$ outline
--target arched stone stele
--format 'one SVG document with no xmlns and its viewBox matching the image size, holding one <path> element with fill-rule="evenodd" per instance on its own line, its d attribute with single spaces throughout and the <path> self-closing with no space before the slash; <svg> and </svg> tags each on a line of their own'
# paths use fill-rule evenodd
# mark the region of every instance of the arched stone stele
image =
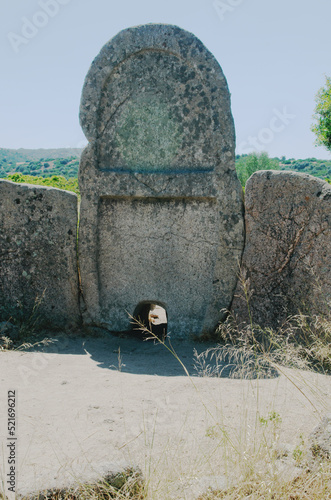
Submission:
<svg viewBox="0 0 331 500">
<path fill-rule="evenodd" d="M 132 315 L 139 302 L 164 303 L 168 317 L 168 329 L 174 336 L 181 337 L 213 330 L 222 316 L 222 309 L 230 306 L 237 278 L 238 264 L 243 248 L 243 213 L 241 188 L 235 172 L 234 160 L 235 138 L 228 87 L 220 66 L 212 55 L 195 36 L 175 26 L 154 24 L 125 29 L 107 43 L 93 62 L 84 83 L 80 113 L 81 124 L 89 143 L 82 156 L 79 177 L 82 200 L 81 205 L 79 245 L 81 276 L 85 305 L 85 322 L 105 323 L 114 331 L 128 329 L 128 313 Z"/>
</svg>

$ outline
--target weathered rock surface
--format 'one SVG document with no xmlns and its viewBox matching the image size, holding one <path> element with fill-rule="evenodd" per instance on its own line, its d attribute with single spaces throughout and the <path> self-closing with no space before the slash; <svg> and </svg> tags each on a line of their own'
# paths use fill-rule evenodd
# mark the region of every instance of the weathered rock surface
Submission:
<svg viewBox="0 0 331 500">
<path fill-rule="evenodd" d="M 260 171 L 253 174 L 246 184 L 245 203 L 246 241 L 242 264 L 242 275 L 246 283 L 246 287 L 253 322 L 264 326 L 279 327 L 289 315 L 297 314 L 300 310 L 316 314 L 326 312 L 331 300 L 331 186 L 324 181 L 306 174 L 275 171 Z M 242 284 L 238 283 L 232 310 L 240 323 L 249 321 L 247 304 L 242 289 Z"/>
<path fill-rule="evenodd" d="M 321 460 L 331 460 L 331 413 L 325 414 L 325 416 L 317 427 L 313 431 L 309 437 L 308 461 L 310 468 L 314 468 L 314 466 L 318 466 Z"/>
<path fill-rule="evenodd" d="M 214 329 L 221 317 L 220 309 L 229 307 L 236 284 L 238 264 L 243 248 L 243 222 L 242 191 L 236 175 L 234 161 L 235 136 L 228 87 L 221 68 L 212 55 L 195 36 L 175 26 L 151 24 L 124 30 L 106 44 L 91 65 L 83 88 L 80 113 L 81 124 L 89 143 L 81 159 L 79 177 L 80 190 L 82 195 L 79 246 L 81 274 L 86 310 L 83 315 L 86 322 L 107 324 L 112 330 L 126 330 L 129 326 L 128 313 L 132 315 L 138 305 L 146 301 L 165 308 L 168 316 L 168 330 L 177 337 Z"/>
<path fill-rule="evenodd" d="M 10 318 L 27 322 L 32 320 L 32 324 L 38 317 L 38 324 L 50 327 L 62 327 L 75 325 L 79 321 L 77 260 L 76 247 L 77 221 L 77 198 L 75 194 L 58 189 L 25 184 L 19 184 L 0 179 L 0 246 L 1 250 L 0 271 L 0 319 L 6 322 Z"/>
<path fill-rule="evenodd" d="M 4 336 L 8 338 L 12 341 L 18 340 L 19 338 L 19 327 L 15 325 L 14 325 L 8 321 L 4 321 L 0 322 L 0 337 Z"/>
</svg>

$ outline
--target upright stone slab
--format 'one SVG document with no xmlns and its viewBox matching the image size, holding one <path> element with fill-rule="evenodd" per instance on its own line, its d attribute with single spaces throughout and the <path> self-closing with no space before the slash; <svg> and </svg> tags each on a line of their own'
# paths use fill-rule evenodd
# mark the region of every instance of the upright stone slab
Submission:
<svg viewBox="0 0 331 500">
<path fill-rule="evenodd" d="M 252 175 L 246 185 L 245 195 L 246 243 L 242 263 L 242 274 L 245 281 L 246 293 L 249 297 L 250 311 L 253 321 L 261 326 L 280 327 L 289 316 L 297 314 L 301 311 L 315 314 L 328 313 L 331 301 L 331 187 L 327 182 L 312 176 L 300 173 L 275 171 L 259 171 Z M 250 322 L 246 298 L 239 281 L 232 307 L 232 311 L 236 316 L 239 323 Z"/>
<path fill-rule="evenodd" d="M 236 175 L 234 160 L 235 138 L 228 87 L 220 66 L 211 54 L 195 36 L 175 26 L 152 24 L 124 30 L 106 44 L 93 62 L 84 83 L 80 113 L 81 124 L 89 143 L 81 158 L 79 180 L 82 197 L 79 242 L 81 278 L 86 307 L 84 318 L 86 322 L 105 323 L 114 331 L 128 329 L 129 317 L 143 304 L 148 302 L 165 307 L 168 317 L 168 331 L 179 337 L 213 330 L 222 316 L 221 309 L 229 307 L 236 283 L 238 264 L 243 248 L 243 222 L 242 191 Z"/>
<path fill-rule="evenodd" d="M 76 325 L 79 321 L 78 283 L 76 242 L 77 238 L 77 196 L 73 193 L 53 188 L 24 184 L 19 184 L 0 179 L 0 247 L 1 251 L 0 270 L 0 320 L 7 321 L 11 318 L 28 321 L 34 313 L 33 319 L 39 318 L 38 324 L 48 327 L 68 327 Z"/>
</svg>

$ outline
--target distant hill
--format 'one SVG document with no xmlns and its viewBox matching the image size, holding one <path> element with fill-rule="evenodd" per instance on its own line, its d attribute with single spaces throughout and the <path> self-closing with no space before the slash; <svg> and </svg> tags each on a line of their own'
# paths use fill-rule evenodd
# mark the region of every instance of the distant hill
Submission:
<svg viewBox="0 0 331 500">
<path fill-rule="evenodd" d="M 38 149 L 8 149 L 0 148 L 0 178 L 5 178 L 9 175 L 18 174 L 46 177 L 56 176 L 60 175 L 68 179 L 78 177 L 79 161 L 83 148 Z M 324 179 L 331 179 L 331 159 L 327 160 L 320 160 L 315 158 L 299 159 L 286 159 L 284 156 L 280 158 L 273 158 L 277 164 L 280 170 L 289 170 L 306 173 Z M 237 163 L 248 155 L 236 155 L 236 163 Z"/>
<path fill-rule="evenodd" d="M 17 161 L 22 162 L 34 160 L 39 160 L 47 158 L 51 158 L 54 159 L 59 158 L 63 159 L 71 157 L 76 157 L 80 158 L 83 148 L 66 148 L 44 149 L 26 149 L 22 148 L 18 149 L 10 149 L 0 148 L 0 160 L 7 157 L 7 160 Z"/>
<path fill-rule="evenodd" d="M 314 158 L 300 159 L 287 159 L 284 156 L 280 158 L 270 158 L 278 165 L 278 170 L 289 170 L 309 174 L 322 179 L 331 179 L 331 159 L 327 160 L 322 160 Z M 236 155 L 236 163 L 248 156 L 249 155 Z"/>
<path fill-rule="evenodd" d="M 55 175 L 61 175 L 67 178 L 77 177 L 80 157 L 83 150 L 82 148 L 39 149 L 8 149 L 0 148 L 0 177 L 3 178 L 13 174 L 18 173 L 25 175 L 48 177 Z"/>
<path fill-rule="evenodd" d="M 299 159 L 297 160 L 292 158 L 287 160 L 285 159 L 280 159 L 280 170 L 291 170 L 305 173 L 324 179 L 328 178 L 329 180 L 331 177 L 331 160 L 320 160 L 315 158 Z"/>
</svg>

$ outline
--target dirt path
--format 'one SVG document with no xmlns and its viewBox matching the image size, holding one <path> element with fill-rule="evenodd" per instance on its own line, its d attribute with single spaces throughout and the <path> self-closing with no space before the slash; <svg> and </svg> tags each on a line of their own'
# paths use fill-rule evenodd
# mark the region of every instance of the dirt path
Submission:
<svg viewBox="0 0 331 500">
<path fill-rule="evenodd" d="M 161 345 L 116 337 L 89 339 L 78 338 L 68 340 L 63 338 L 54 346 L 45 347 L 43 352 L 6 352 L 0 354 L 0 416 L 1 470 L 2 479 L 7 466 L 7 390 L 15 390 L 17 395 L 17 436 L 18 490 L 30 490 L 61 485 L 66 482 L 91 477 L 106 468 L 115 469 L 129 463 L 140 467 L 146 478 L 150 478 L 155 497 L 165 500 L 172 498 L 192 499 L 210 484 L 224 483 L 225 452 L 242 451 L 248 441 L 253 440 L 257 412 L 265 418 L 273 411 L 280 415 L 280 441 L 294 445 L 298 444 L 300 434 L 308 435 L 322 415 L 331 410 L 331 377 L 290 370 L 275 378 L 262 380 L 235 380 L 227 378 L 198 378 L 193 368 L 193 344 L 186 342 L 177 343 L 173 346 L 193 377 L 187 377 L 178 361 Z M 197 345 L 198 350 L 202 352 L 207 346 Z"/>
</svg>

